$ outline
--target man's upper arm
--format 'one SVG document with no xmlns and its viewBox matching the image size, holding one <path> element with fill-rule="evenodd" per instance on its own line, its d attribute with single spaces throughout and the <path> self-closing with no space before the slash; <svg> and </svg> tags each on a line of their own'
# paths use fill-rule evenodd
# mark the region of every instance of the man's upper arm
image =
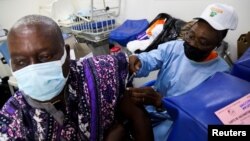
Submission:
<svg viewBox="0 0 250 141">
<path fill-rule="evenodd" d="M 144 52 L 140 54 L 138 54 L 138 58 L 140 59 L 142 65 L 141 69 L 137 72 L 137 76 L 141 77 L 143 76 L 147 76 L 150 72 L 161 68 L 164 61 L 166 61 L 169 57 L 172 51 L 172 49 L 174 45 L 172 43 L 174 42 L 165 42 L 167 43 L 160 44 L 157 49 L 152 50 L 149 52 Z"/>
</svg>

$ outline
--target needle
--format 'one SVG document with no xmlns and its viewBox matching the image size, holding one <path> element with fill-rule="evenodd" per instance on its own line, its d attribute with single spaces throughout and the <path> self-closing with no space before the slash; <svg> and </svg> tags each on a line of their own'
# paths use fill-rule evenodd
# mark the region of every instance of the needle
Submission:
<svg viewBox="0 0 250 141">
<path fill-rule="evenodd" d="M 128 79 L 128 83 L 132 82 L 133 79 L 136 75 L 135 71 Z"/>
</svg>

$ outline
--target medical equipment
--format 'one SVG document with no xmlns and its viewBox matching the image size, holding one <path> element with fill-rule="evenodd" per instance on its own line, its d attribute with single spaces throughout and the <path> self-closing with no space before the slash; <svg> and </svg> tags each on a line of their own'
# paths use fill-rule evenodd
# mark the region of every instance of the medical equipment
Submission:
<svg viewBox="0 0 250 141">
<path fill-rule="evenodd" d="M 6 35 L 4 30 L 3 29 L 2 30 L 0 26 L 0 37 L 2 37 Z"/>
<path fill-rule="evenodd" d="M 7 80 L 9 88 L 10 91 L 13 96 L 14 92 L 14 87 L 18 87 L 17 86 L 15 79 L 13 78 L 9 64 L 8 64 L 6 59 L 4 57 L 0 51 L 0 80 L 3 81 L 5 80 L 3 79 Z"/>
<path fill-rule="evenodd" d="M 107 0 L 103 0 L 103 8 L 98 7 L 98 3 L 93 0 L 91 0 L 90 6 L 91 7 L 86 9 L 82 9 L 77 12 L 73 13 L 67 20 L 62 21 L 58 21 L 58 23 L 61 27 L 68 28 L 71 32 L 73 34 L 78 38 L 82 38 L 86 40 L 87 41 L 93 42 L 95 43 L 103 41 L 107 39 L 110 32 L 111 31 L 116 27 L 116 18 L 119 14 L 120 10 L 120 4 L 121 0 L 116 0 L 116 5 L 110 7 L 106 5 L 106 1 L 109 1 Z"/>
<path fill-rule="evenodd" d="M 149 24 L 147 20 L 148 19 L 139 19 L 137 20 L 127 20 L 115 29 L 110 32 L 109 37 L 110 42 L 114 44 L 118 43 L 120 45 L 124 47 L 126 47 L 128 42 L 136 39 L 137 37 L 138 36 L 146 30 Z"/>
<path fill-rule="evenodd" d="M 8 64 L 7 63 L 6 59 L 4 58 L 1 52 L 0 53 L 0 71 L 1 69 L 0 74 L 0 78 L 3 78 L 11 75 L 11 72 Z"/>
</svg>

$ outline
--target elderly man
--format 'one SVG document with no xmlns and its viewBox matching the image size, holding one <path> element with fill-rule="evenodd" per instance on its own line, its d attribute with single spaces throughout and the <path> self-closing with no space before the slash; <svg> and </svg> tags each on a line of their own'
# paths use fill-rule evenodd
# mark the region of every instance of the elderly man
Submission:
<svg viewBox="0 0 250 141">
<path fill-rule="evenodd" d="M 14 76 L 17 80 L 19 90 L 6 103 L 0 111 L 0 140 L 67 140 L 71 141 L 88 140 L 94 141 L 101 140 L 121 140 L 125 134 L 116 134 L 112 133 L 112 127 L 116 122 L 130 121 L 137 121 L 130 123 L 134 130 L 133 134 L 136 140 L 153 140 L 153 135 L 150 122 L 144 110 L 131 102 L 129 98 L 123 95 L 125 88 L 125 80 L 128 70 L 128 64 L 125 54 L 119 54 L 115 57 L 110 55 L 94 57 L 80 61 L 70 60 L 69 51 L 69 46 L 65 45 L 60 28 L 53 20 L 47 17 L 38 15 L 29 15 L 20 19 L 10 30 L 8 36 L 8 43 L 11 59 L 11 66 Z"/>
<path fill-rule="evenodd" d="M 149 52 L 133 55 L 129 57 L 130 73 L 134 73 L 138 77 L 147 76 L 151 71 L 159 69 L 159 72 L 155 83 L 153 87 L 131 88 L 129 90 L 134 101 L 139 104 L 149 105 L 147 109 L 151 116 L 154 123 L 154 136 L 156 141 L 166 141 L 172 121 L 167 112 L 162 109 L 162 98 L 167 97 L 181 95 L 195 87 L 208 78 L 217 72 L 224 72 L 229 70 L 229 65 L 213 50 L 219 46 L 226 35 L 228 30 L 232 30 L 237 27 L 238 19 L 233 7 L 224 4 L 216 3 L 208 6 L 203 12 L 200 17 L 196 18 L 196 22 L 191 27 L 185 34 L 182 40 L 177 40 L 164 43 L 158 46 L 158 48 Z"/>
</svg>

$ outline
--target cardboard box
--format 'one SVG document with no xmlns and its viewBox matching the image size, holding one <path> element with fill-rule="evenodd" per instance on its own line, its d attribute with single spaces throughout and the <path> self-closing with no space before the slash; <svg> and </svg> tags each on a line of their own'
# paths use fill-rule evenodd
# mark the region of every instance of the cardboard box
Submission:
<svg viewBox="0 0 250 141">
<path fill-rule="evenodd" d="M 249 32 L 245 34 L 241 34 L 237 41 L 237 45 L 238 59 L 239 59 L 250 46 L 250 30 Z"/>
</svg>

